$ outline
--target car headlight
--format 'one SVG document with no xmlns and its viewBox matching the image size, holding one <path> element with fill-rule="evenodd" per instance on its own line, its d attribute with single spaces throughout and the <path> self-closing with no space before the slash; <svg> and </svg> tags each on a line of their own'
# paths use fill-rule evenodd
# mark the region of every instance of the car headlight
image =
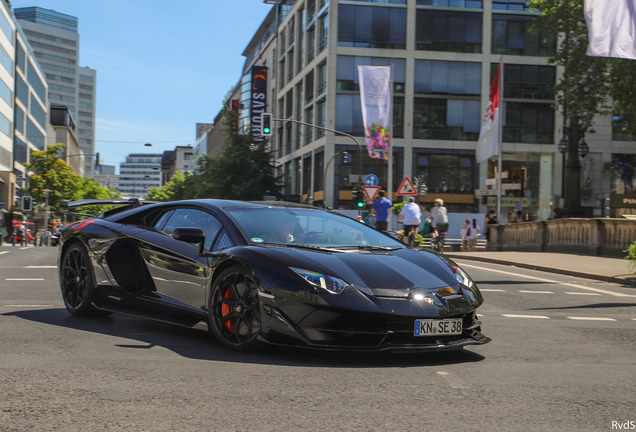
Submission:
<svg viewBox="0 0 636 432">
<path fill-rule="evenodd" d="M 470 288 L 474 288 L 474 283 L 470 277 L 458 266 L 456 269 L 455 273 L 455 277 L 457 281 L 461 284 Z"/>
<path fill-rule="evenodd" d="M 345 289 L 348 284 L 344 281 L 340 279 L 327 275 L 321 273 L 298 268 L 289 267 L 292 270 L 314 286 L 321 288 L 332 294 L 340 294 Z"/>
</svg>

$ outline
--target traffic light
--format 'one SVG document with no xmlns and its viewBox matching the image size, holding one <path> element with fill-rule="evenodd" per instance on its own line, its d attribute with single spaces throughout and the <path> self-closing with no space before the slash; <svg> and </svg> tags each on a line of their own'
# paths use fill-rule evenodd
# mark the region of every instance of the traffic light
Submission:
<svg viewBox="0 0 636 432">
<path fill-rule="evenodd" d="M 352 191 L 353 195 L 353 199 L 356 206 L 359 210 L 365 206 L 364 199 L 364 192 L 362 188 L 357 188 Z"/>
<path fill-rule="evenodd" d="M 262 135 L 265 136 L 272 136 L 273 134 L 272 123 L 272 114 L 270 113 L 262 113 L 261 116 L 261 127 Z"/>
<path fill-rule="evenodd" d="M 25 211 L 32 211 L 33 208 L 32 207 L 33 205 L 31 196 L 23 196 L 22 199 L 22 210 Z"/>
</svg>

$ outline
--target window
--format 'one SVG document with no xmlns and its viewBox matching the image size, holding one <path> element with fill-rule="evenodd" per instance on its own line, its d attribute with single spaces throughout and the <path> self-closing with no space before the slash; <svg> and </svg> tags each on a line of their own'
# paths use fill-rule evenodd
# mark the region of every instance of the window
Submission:
<svg viewBox="0 0 636 432">
<path fill-rule="evenodd" d="M 71 74 L 75 74 L 75 69 L 65 67 L 46 63 L 42 62 L 39 62 L 41 67 L 45 69 L 49 69 L 52 70 Z"/>
<path fill-rule="evenodd" d="M 79 93 L 79 97 L 85 99 L 92 100 L 93 98 L 94 97 L 90 94 L 84 93 Z"/>
<path fill-rule="evenodd" d="M 24 73 L 26 73 L 25 64 L 26 58 L 24 49 L 21 44 L 18 43 L 16 47 L 16 67 Z"/>
<path fill-rule="evenodd" d="M 46 34 L 30 30 L 24 29 L 24 33 L 28 36 L 32 36 L 38 38 L 52 41 L 65 44 L 71 46 L 76 46 L 76 42 L 72 40 L 62 38 Z"/>
<path fill-rule="evenodd" d="M 14 30 L 5 16 L 4 13 L 0 12 L 0 27 L 12 45 L 13 45 L 13 34 Z M 8 13 L 11 15 L 11 12 Z"/>
<path fill-rule="evenodd" d="M 65 54 L 73 56 L 77 55 L 77 54 L 76 50 L 64 48 L 49 44 L 45 43 L 38 42 L 34 40 L 30 40 L 30 45 L 34 48 L 40 48 Z"/>
<path fill-rule="evenodd" d="M 318 52 L 322 52 L 327 46 L 328 39 L 329 23 L 329 18 L 326 14 L 320 21 L 320 30 L 318 46 Z"/>
<path fill-rule="evenodd" d="M 417 5 L 433 6 L 440 7 L 470 8 L 482 9 L 483 5 L 481 0 L 417 0 Z"/>
<path fill-rule="evenodd" d="M 387 66 L 393 64 L 393 77 L 394 85 L 393 89 L 395 93 L 403 93 L 405 80 L 405 59 L 395 59 L 376 57 L 366 57 L 338 56 L 337 71 L 337 91 L 353 91 L 358 92 L 358 65 L 383 66 Z"/>
<path fill-rule="evenodd" d="M 44 150 L 44 135 L 31 120 L 28 116 L 27 119 L 27 127 L 26 140 L 31 143 L 39 150 Z"/>
<path fill-rule="evenodd" d="M 49 98 L 55 100 L 60 100 L 70 102 L 75 102 L 75 97 L 71 96 L 62 95 L 51 93 L 49 93 Z"/>
<path fill-rule="evenodd" d="M 76 63 L 75 59 L 70 59 L 63 57 L 46 53 L 36 52 L 34 53 L 37 59 L 38 58 L 55 61 L 68 64 L 71 65 L 75 65 Z"/>
<path fill-rule="evenodd" d="M 514 99 L 554 100 L 555 96 L 554 86 L 556 79 L 556 71 L 554 67 L 550 66 L 520 65 L 504 64 L 504 97 Z M 497 64 L 491 64 L 491 83 L 494 79 L 497 68 Z"/>
<path fill-rule="evenodd" d="M 44 84 L 36 72 L 36 70 L 30 60 L 27 65 L 28 71 L 27 80 L 34 90 L 42 102 L 45 103 L 45 98 L 46 92 Z"/>
<path fill-rule="evenodd" d="M 387 4 L 385 3 L 394 4 L 400 4 L 405 5 L 407 4 L 407 0 L 348 0 L 351 1 L 358 1 L 372 3 L 382 3 Z"/>
<path fill-rule="evenodd" d="M 474 156 L 470 154 L 442 154 L 427 152 L 419 152 L 415 151 L 414 157 L 416 168 L 416 175 L 423 177 L 423 181 L 428 187 L 429 193 L 470 194 L 474 194 Z M 469 209 L 464 210 L 472 211 L 472 204 Z"/>
<path fill-rule="evenodd" d="M 413 139 L 461 140 L 468 141 L 477 141 L 480 127 L 480 100 L 459 100 L 416 97 L 414 102 Z"/>
<path fill-rule="evenodd" d="M 505 115 L 503 127 L 503 142 L 510 142 L 548 144 L 553 144 L 554 140 L 554 109 L 551 104 L 543 103 L 504 102 L 505 110 Z"/>
<path fill-rule="evenodd" d="M 419 9 L 416 16 L 416 36 L 415 45 L 417 50 L 442 51 L 473 53 L 482 53 L 482 13 Z"/>
<path fill-rule="evenodd" d="M 234 244 L 231 239 L 226 230 L 224 229 L 223 229 L 215 243 L 213 249 L 212 247 L 212 252 L 217 252 L 224 249 L 234 246 Z"/>
<path fill-rule="evenodd" d="M 23 107 L 28 107 L 28 98 L 29 92 L 28 85 L 24 82 L 20 76 L 16 74 L 16 98 L 25 106 Z"/>
<path fill-rule="evenodd" d="M 20 139 L 14 136 L 14 155 L 16 162 L 23 164 L 27 162 L 27 155 L 28 151 L 26 143 Z"/>
<path fill-rule="evenodd" d="M 61 76 L 53 74 L 46 73 L 45 75 L 47 80 L 52 81 L 57 81 L 69 83 L 73 84 L 75 83 L 75 79 L 73 78 Z"/>
<path fill-rule="evenodd" d="M 499 54 L 541 56 L 550 56 L 554 55 L 556 46 L 554 42 L 550 41 L 548 34 L 544 30 L 540 33 L 535 33 L 530 31 L 534 20 L 534 16 L 524 15 L 513 15 L 493 14 L 492 19 L 492 54 Z"/>
<path fill-rule="evenodd" d="M 72 93 L 76 92 L 75 91 L 75 89 L 71 87 L 54 84 L 49 84 L 49 89 L 53 90 L 64 91 Z"/>
<path fill-rule="evenodd" d="M 481 64 L 479 63 L 420 60 L 415 60 L 415 73 L 414 92 L 422 94 L 443 94 L 472 95 L 479 96 L 481 93 Z"/>
<path fill-rule="evenodd" d="M 24 111 L 16 104 L 14 109 L 15 115 L 15 130 L 21 134 L 24 134 Z"/>
<path fill-rule="evenodd" d="M 530 8 L 528 4 L 527 0 L 493 0 L 492 9 L 495 10 L 501 10 L 522 11 L 530 11 Z"/>
<path fill-rule="evenodd" d="M 88 129 L 79 129 L 78 127 L 78 133 L 81 134 L 88 135 L 92 134 L 92 130 Z"/>
<path fill-rule="evenodd" d="M 339 9 L 338 24 L 338 45 L 344 46 L 379 48 L 406 49 L 406 8 L 356 6 L 340 5 Z"/>
<path fill-rule="evenodd" d="M 0 131 L 1 131 L 7 135 L 7 136 L 12 137 L 11 128 L 12 124 L 10 120 L 0 113 Z"/>
<path fill-rule="evenodd" d="M 13 75 L 13 62 L 8 54 L 2 45 L 0 45 L 0 62 L 5 68 L 9 73 L 12 77 Z"/>
<path fill-rule="evenodd" d="M 94 81 L 93 77 L 91 76 L 81 75 L 80 73 L 79 78 L 80 80 L 92 82 Z"/>
<path fill-rule="evenodd" d="M 30 113 L 40 125 L 44 128 L 46 128 L 46 112 L 44 108 L 40 104 L 34 96 L 33 93 L 31 96 Z"/>
<path fill-rule="evenodd" d="M 91 103 L 82 102 L 79 102 L 79 106 L 82 107 L 87 108 L 91 108 L 92 110 L 93 106 Z"/>
<path fill-rule="evenodd" d="M 7 103 L 10 107 L 12 103 L 12 97 L 13 93 L 9 87 L 3 82 L 5 81 L 0 80 L 0 97 L 5 100 L 6 104 Z"/>
</svg>

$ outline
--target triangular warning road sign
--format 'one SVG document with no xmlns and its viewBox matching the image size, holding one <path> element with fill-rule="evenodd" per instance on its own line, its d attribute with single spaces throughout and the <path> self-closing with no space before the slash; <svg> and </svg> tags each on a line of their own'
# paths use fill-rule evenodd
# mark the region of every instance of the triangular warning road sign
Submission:
<svg viewBox="0 0 636 432">
<path fill-rule="evenodd" d="M 396 195 L 400 196 L 407 195 L 417 195 L 418 193 L 412 183 L 408 176 L 405 176 L 405 177 L 398 189 Z"/>
<path fill-rule="evenodd" d="M 371 203 L 380 189 L 380 186 L 363 186 L 363 188 L 367 197 Z"/>
</svg>

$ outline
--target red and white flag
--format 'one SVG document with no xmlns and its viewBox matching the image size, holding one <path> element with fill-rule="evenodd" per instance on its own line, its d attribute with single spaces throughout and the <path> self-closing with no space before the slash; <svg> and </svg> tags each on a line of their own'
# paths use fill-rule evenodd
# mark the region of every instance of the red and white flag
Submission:
<svg viewBox="0 0 636 432">
<path fill-rule="evenodd" d="M 480 134 L 476 149 L 476 161 L 481 162 L 499 153 L 500 137 L 499 138 L 500 110 L 500 87 L 499 82 L 500 78 L 500 74 L 503 64 L 499 63 L 496 75 L 491 86 L 491 90 L 490 101 L 481 127 Z"/>
<path fill-rule="evenodd" d="M 636 59 L 636 0 L 585 0 L 585 9 L 584 13 L 588 28 L 589 40 L 587 55 L 591 56 L 610 57 Z"/>
</svg>

